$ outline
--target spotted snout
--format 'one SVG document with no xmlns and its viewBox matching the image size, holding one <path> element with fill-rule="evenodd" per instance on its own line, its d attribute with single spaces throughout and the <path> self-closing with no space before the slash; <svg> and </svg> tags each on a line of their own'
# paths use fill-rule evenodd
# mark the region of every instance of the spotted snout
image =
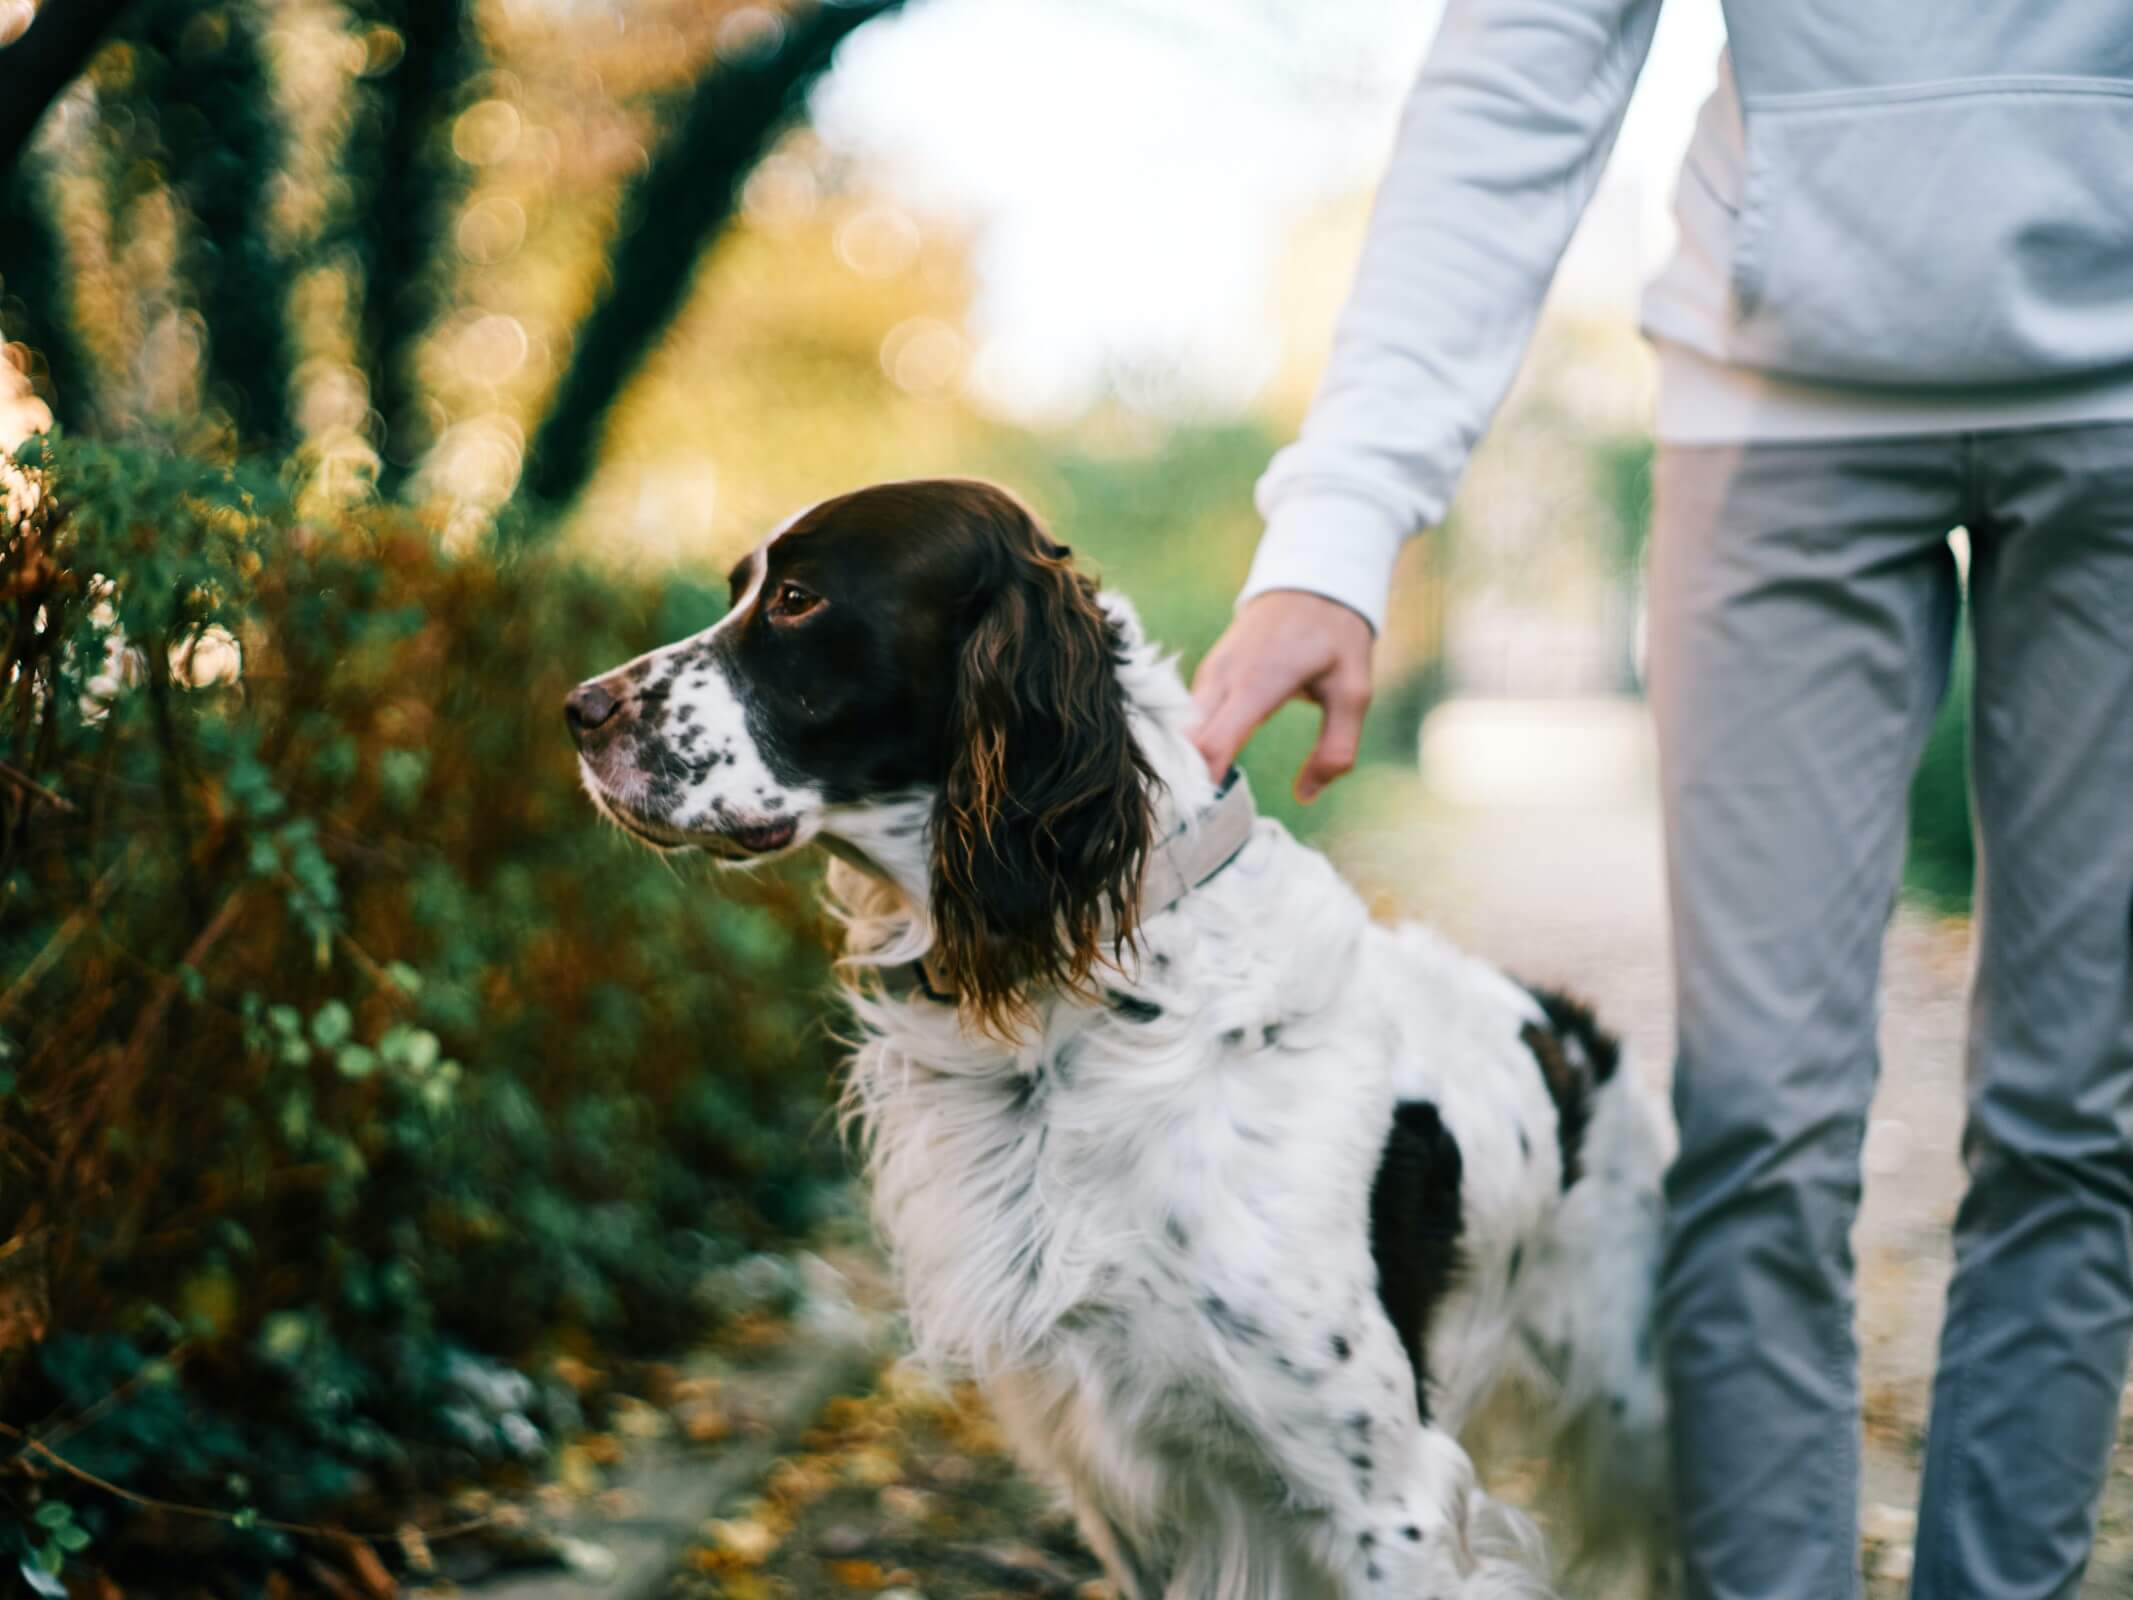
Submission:
<svg viewBox="0 0 2133 1600">
<path fill-rule="evenodd" d="M 606 815 L 637 837 L 660 848 L 700 847 L 727 859 L 752 859 L 802 843 L 814 797 L 772 775 L 731 674 L 707 634 L 652 653 L 580 684 L 566 696 L 563 710 L 587 792 Z"/>
</svg>

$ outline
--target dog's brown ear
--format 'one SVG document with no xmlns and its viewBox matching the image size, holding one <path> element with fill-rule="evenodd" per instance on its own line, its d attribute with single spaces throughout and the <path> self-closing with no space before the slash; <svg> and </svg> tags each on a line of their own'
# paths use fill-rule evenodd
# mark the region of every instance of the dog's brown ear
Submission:
<svg viewBox="0 0 2133 1600">
<path fill-rule="evenodd" d="M 993 529 L 1006 563 L 1004 581 L 993 587 L 962 648 L 950 736 L 950 764 L 934 818 L 932 875 L 937 964 L 972 1020 L 996 1034 L 1011 1034 L 1029 1017 L 1028 994 L 1037 985 L 1087 993 L 1095 964 L 1107 957 L 1106 916 L 1114 938 L 1131 939 L 1152 825 L 1149 770 L 1131 734 L 1123 690 L 1115 673 L 1121 641 L 1090 583 L 1022 508 L 1003 500 Z"/>
</svg>

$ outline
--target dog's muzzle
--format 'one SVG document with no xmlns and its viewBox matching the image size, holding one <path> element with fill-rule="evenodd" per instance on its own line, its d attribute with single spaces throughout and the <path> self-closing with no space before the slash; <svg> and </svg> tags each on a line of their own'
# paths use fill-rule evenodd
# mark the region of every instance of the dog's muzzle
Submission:
<svg viewBox="0 0 2133 1600">
<path fill-rule="evenodd" d="M 582 747 L 587 737 L 612 721 L 621 707 L 621 701 L 595 680 L 578 685 L 566 699 L 564 709 L 565 720 L 575 743 Z"/>
</svg>

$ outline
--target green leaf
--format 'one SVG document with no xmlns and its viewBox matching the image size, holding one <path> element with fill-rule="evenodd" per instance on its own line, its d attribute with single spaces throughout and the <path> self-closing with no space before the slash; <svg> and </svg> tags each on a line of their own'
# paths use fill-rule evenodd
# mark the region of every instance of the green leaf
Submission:
<svg viewBox="0 0 2133 1600">
<path fill-rule="evenodd" d="M 429 771 L 429 757 L 425 751 L 406 749 L 395 749 L 384 752 L 379 758 L 378 771 L 380 790 L 389 805 L 401 811 L 411 809 L 419 799 Z"/>
<path fill-rule="evenodd" d="M 375 1053 L 367 1047 L 349 1043 L 336 1053 L 335 1064 L 342 1077 L 357 1080 L 369 1077 L 377 1068 L 378 1062 Z"/>
<path fill-rule="evenodd" d="M 303 1312 L 283 1311 L 269 1316 L 261 1326 L 260 1345 L 265 1354 L 278 1361 L 291 1361 L 301 1354 L 309 1341 L 311 1332 L 310 1320 Z"/>
<path fill-rule="evenodd" d="M 33 1520 L 38 1526 L 48 1529 L 54 1529 L 70 1524 L 73 1517 L 72 1507 L 63 1501 L 46 1501 L 38 1506 L 33 1514 Z"/>
<path fill-rule="evenodd" d="M 442 1050 L 435 1034 L 423 1029 L 398 1024 L 386 1032 L 379 1042 L 379 1055 L 387 1062 L 400 1067 L 417 1076 L 427 1073 L 436 1065 Z"/>
<path fill-rule="evenodd" d="M 334 1000 L 326 1003 L 315 1012 L 311 1020 L 311 1036 L 320 1047 L 330 1049 L 347 1041 L 352 1031 L 353 1019 L 349 1009 L 342 1001 Z"/>
<path fill-rule="evenodd" d="M 70 1553 L 79 1553 L 90 1545 L 91 1539 L 87 1531 L 76 1524 L 69 1523 L 54 1530 L 53 1541 L 63 1550 Z"/>
</svg>

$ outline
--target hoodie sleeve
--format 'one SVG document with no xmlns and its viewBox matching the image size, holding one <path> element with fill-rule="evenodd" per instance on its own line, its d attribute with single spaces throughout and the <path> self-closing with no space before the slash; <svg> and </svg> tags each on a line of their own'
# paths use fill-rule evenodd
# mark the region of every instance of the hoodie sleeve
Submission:
<svg viewBox="0 0 2133 1600">
<path fill-rule="evenodd" d="M 1381 632 L 1394 561 L 1405 538 L 1441 519 L 1474 445 L 1515 374 L 1562 253 L 1599 180 L 1650 44 L 1661 0 L 1451 0 L 1406 107 L 1326 369 L 1297 441 L 1278 454 L 1257 486 L 1257 505 L 1268 524 L 1240 601 L 1275 588 L 1316 592 L 1350 606 Z"/>
</svg>

